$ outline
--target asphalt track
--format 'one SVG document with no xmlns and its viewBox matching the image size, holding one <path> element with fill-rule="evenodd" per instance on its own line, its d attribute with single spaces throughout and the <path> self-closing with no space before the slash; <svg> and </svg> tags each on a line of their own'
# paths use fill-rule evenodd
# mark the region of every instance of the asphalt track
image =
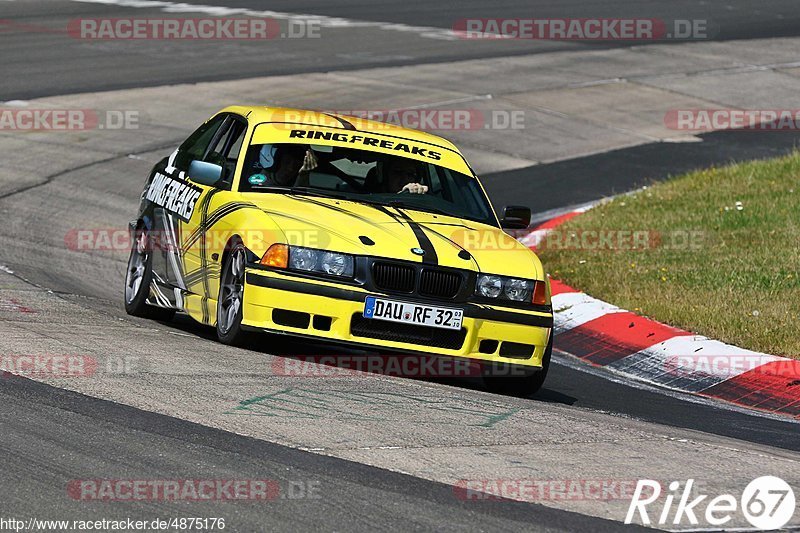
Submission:
<svg viewBox="0 0 800 533">
<path fill-rule="evenodd" d="M 250 0 L 232 0 L 224 4 L 230 7 L 268 8 L 273 10 L 316 14 L 354 19 L 451 28 L 457 18 L 522 18 L 534 16 L 538 18 L 653 18 L 665 20 L 686 19 L 706 19 L 718 26 L 717 39 L 746 39 L 764 37 L 798 36 L 796 5 L 789 0 L 774 0 L 759 2 L 757 6 L 746 0 L 728 0 L 720 2 L 698 2 L 690 0 L 663 2 L 656 0 L 577 0 L 565 2 L 550 0 L 534 0 L 523 2 L 516 0 L 504 0 L 487 2 L 483 0 L 447 1 L 432 3 L 421 0 L 413 0 L 399 5 L 392 0 L 381 0 L 369 2 L 319 1 L 296 1 L 257 2 Z M 199 3 L 213 5 L 209 0 Z"/>
<path fill-rule="evenodd" d="M 376 527 L 423 531 L 514 531 L 534 529 L 544 531 L 616 531 L 620 524 L 528 503 L 501 500 L 481 502 L 482 506 L 455 498 L 451 486 L 257 440 L 109 402 L 105 402 L 24 379 L 5 378 L 0 392 L 4 466 L 0 478 L 0 511 L 3 517 L 84 520 L 98 512 L 109 521 L 130 518 L 149 521 L 177 516 L 226 517 L 229 530 L 244 531 L 374 531 Z M 233 514 L 229 502 L 194 503 L 178 507 L 166 501 L 156 505 L 137 502 L 110 505 L 101 503 L 87 512 L 87 503 L 63 498 L 66 485 L 88 472 L 97 472 L 112 467 L 123 480 L 126 472 L 133 472 L 135 478 L 194 479 L 203 471 L 202 479 L 269 479 L 278 483 L 280 496 L 268 502 L 245 502 L 236 506 Z M 318 491 L 319 497 L 297 497 Z M 314 479 L 314 485 L 304 484 L 306 479 Z M 69 458 L 60 462 L 51 460 L 56 457 Z"/>
<path fill-rule="evenodd" d="M 279 500 L 267 516 L 254 506 L 236 506 L 235 517 L 239 529 L 348 530 L 397 529 L 399 523 L 414 529 L 475 530 L 614 530 L 619 524 L 531 504 L 492 502 L 484 507 L 467 506 L 452 497 L 452 487 L 343 460 L 300 451 L 14 378 L 4 380 L 0 388 L 4 464 L 0 505 L 1 514 L 44 516 L 41 509 L 52 510 L 54 517 L 84 517 L 88 508 L 63 500 L 63 484 L 88 472 L 125 471 L 166 478 L 196 475 L 198 468 L 182 469 L 182 465 L 198 465 L 211 477 L 261 475 L 284 481 L 316 477 L 336 487 L 336 495 L 319 502 Z M 322 51 L 310 51 L 282 42 L 269 55 L 243 45 L 226 46 L 209 56 L 179 45 L 147 44 L 132 52 L 113 46 L 90 51 L 60 33 L 9 31 L 1 32 L 3 81 L 0 100 L 174 83 L 371 66 L 387 66 L 549 51 L 592 44 L 520 43 L 504 48 L 491 45 L 453 47 L 447 42 L 417 39 L 409 33 L 386 39 L 378 31 L 355 44 L 345 31 Z M 538 210 L 556 209 L 620 192 L 679 171 L 738 158 L 763 157 L 790 150 L 797 140 L 789 133 L 754 137 L 711 134 L 703 144 L 649 145 L 488 176 L 487 183 L 495 204 L 512 203 L 513 195 L 530 194 L 531 178 L 550 184 L 547 198 L 528 200 Z M 724 2 L 724 8 L 696 7 L 694 2 L 632 2 L 493 3 L 491 10 L 478 2 L 429 4 L 422 2 L 373 2 L 355 7 L 333 3 L 270 3 L 268 9 L 444 28 L 452 26 L 451 16 L 528 16 L 533 6 L 537 16 L 645 16 L 669 18 L 707 18 L 726 22 L 720 40 L 800 34 L 797 8 L 789 1 L 759 2 L 756 17 L 746 1 Z M 796 424 L 740 412 L 611 381 L 602 373 L 560 364 L 554 368 L 544 390 L 529 402 L 567 406 L 576 410 L 599 411 L 796 452 L 800 450 Z M 0 255 L 0 260 L 29 279 L 75 299 L 87 298 L 83 304 L 105 311 L 118 305 L 114 299 L 119 283 L 115 271 L 107 279 L 87 281 L 85 286 L 61 285 L 58 269 L 75 268 L 66 264 L 42 268 L 34 254 Z M 1 17 L 46 27 L 67 17 L 131 15 L 127 8 L 68 2 L 10 2 L 0 5 Z M 114 508 L 114 513 L 155 517 L 176 511 L 156 504 Z M 180 320 L 175 329 L 202 338 L 210 332 Z M 319 352 L 313 347 L 290 344 L 284 353 Z M 110 518 L 110 507 L 93 507 L 91 513 Z M 474 383 L 454 383 L 466 394 L 480 386 Z M 266 10 L 252 1 L 226 4 Z M 135 197 L 140 180 L 121 194 Z M 609 168 L 617 169 L 615 181 L 604 179 Z M 204 516 L 215 516 L 215 508 L 203 508 Z M 144 9 L 136 13 L 142 16 L 159 12 Z M 27 203 L 23 192 L 13 200 Z M 368 53 L 353 53 L 356 48 L 370 49 Z M 111 70 L 122 61 L 126 69 Z M 54 209 L 72 208 L 65 202 Z M 230 506 L 218 512 L 230 515 Z"/>
<path fill-rule="evenodd" d="M 162 17 L 166 11 L 154 6 L 134 9 L 100 3 L 67 2 L 62 0 L 32 0 L 24 2 L 4 2 L 2 7 L 0 71 L 4 72 L 0 101 L 83 92 L 169 84 L 372 67 L 406 65 L 580 49 L 634 46 L 636 42 L 575 42 L 524 40 L 503 42 L 431 39 L 420 36 L 425 30 L 406 32 L 376 26 L 359 30 L 356 40 L 354 27 L 321 28 L 325 46 L 315 39 L 275 39 L 265 48 L 264 43 L 108 42 L 99 45 L 68 36 L 65 21 L 85 17 Z M 440 2 L 410 1 L 348 2 L 344 0 L 329 2 L 258 2 L 249 0 L 226 2 L 195 2 L 191 4 L 340 17 L 353 22 L 371 21 L 450 30 L 457 19 L 476 17 L 497 18 L 516 17 L 559 18 L 606 17 L 706 20 L 719 31 L 708 35 L 720 40 L 800 35 L 800 15 L 793 0 L 761 0 L 755 4 L 749 0 L 728 0 L 711 2 L 640 0 L 558 2 L 553 0 L 485 2 L 481 0 Z"/>
</svg>

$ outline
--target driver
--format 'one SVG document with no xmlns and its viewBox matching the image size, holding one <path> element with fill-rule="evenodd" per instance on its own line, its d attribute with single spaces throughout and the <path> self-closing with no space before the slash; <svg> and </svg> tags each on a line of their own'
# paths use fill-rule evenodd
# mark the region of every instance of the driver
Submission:
<svg viewBox="0 0 800 533">
<path fill-rule="evenodd" d="M 414 161 L 404 158 L 394 157 L 387 160 L 383 166 L 384 184 L 384 192 L 391 193 L 401 193 L 424 194 L 428 192 L 428 188 L 426 185 L 419 183 L 421 181 L 417 174 L 417 165 Z"/>
<path fill-rule="evenodd" d="M 257 157 L 252 166 L 253 172 L 248 178 L 248 183 L 253 186 L 264 187 L 276 186 L 285 187 L 294 186 L 303 172 L 307 173 L 317 166 L 316 158 L 310 150 L 304 145 L 288 144 L 282 145 L 266 144 L 261 146 Z"/>
</svg>

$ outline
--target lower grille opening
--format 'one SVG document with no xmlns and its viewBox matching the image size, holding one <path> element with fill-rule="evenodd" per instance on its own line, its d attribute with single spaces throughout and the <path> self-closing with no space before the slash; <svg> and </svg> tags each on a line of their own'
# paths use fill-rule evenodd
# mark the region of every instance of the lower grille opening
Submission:
<svg viewBox="0 0 800 533">
<path fill-rule="evenodd" d="M 494 354 L 497 349 L 499 342 L 496 340 L 486 339 L 482 339 L 479 344 L 479 352 L 486 354 Z"/>
<path fill-rule="evenodd" d="M 272 320 L 277 324 L 289 327 L 307 329 L 310 322 L 310 314 L 306 313 L 282 309 L 274 309 L 272 313 Z"/>
<path fill-rule="evenodd" d="M 505 357 L 522 358 L 526 359 L 532 357 L 535 349 L 534 345 L 510 342 L 502 342 L 500 349 L 499 355 Z"/>
<path fill-rule="evenodd" d="M 314 315 L 313 320 L 313 328 L 317 330 L 325 331 L 329 331 L 331 327 L 332 319 L 331 317 L 319 315 Z"/>
<path fill-rule="evenodd" d="M 425 326 L 405 324 L 365 318 L 357 313 L 352 316 L 351 323 L 351 335 L 359 337 L 364 337 L 388 341 L 416 344 L 432 347 L 456 350 L 461 349 L 468 331 L 464 328 L 457 330 L 450 330 Z"/>
</svg>

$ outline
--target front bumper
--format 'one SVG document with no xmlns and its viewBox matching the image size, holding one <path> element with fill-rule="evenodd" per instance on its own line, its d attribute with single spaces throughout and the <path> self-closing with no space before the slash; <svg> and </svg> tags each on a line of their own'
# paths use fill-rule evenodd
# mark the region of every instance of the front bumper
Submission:
<svg viewBox="0 0 800 533">
<path fill-rule="evenodd" d="M 409 326 L 376 320 L 360 319 L 366 296 L 371 295 L 402 300 L 396 296 L 367 290 L 361 287 L 308 278 L 303 278 L 280 272 L 248 268 L 246 273 L 242 325 L 248 328 L 281 332 L 363 347 L 373 347 L 396 351 L 437 354 L 540 368 L 552 329 L 552 313 L 494 307 L 485 304 L 419 301 L 425 304 L 464 308 L 461 334 L 447 330 L 435 330 L 429 340 L 400 335 L 398 331 L 420 331 L 430 329 L 419 326 Z M 303 317 L 308 315 L 308 320 L 287 321 L 285 317 Z M 365 327 L 375 326 L 377 332 L 365 331 Z"/>
</svg>

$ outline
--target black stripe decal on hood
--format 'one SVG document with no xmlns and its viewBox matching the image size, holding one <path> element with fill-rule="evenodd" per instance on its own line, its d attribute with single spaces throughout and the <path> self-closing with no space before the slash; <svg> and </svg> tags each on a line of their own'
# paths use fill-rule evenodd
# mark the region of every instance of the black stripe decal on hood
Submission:
<svg viewBox="0 0 800 533">
<path fill-rule="evenodd" d="M 399 217 L 390 211 L 385 206 L 372 203 L 365 203 L 361 205 L 366 205 L 372 207 L 388 216 L 399 223 L 405 222 L 413 232 L 418 242 L 419 246 L 424 252 L 423 259 L 423 263 L 438 265 L 438 256 L 432 243 L 424 231 L 415 221 L 399 208 L 393 207 L 400 216 Z M 333 210 L 352 217 L 374 226 L 379 226 L 373 221 L 346 209 L 307 197 L 299 197 L 296 195 L 288 195 L 288 197 L 298 201 L 310 203 Z"/>
<path fill-rule="evenodd" d="M 393 213 L 387 209 L 385 205 L 370 203 L 369 204 L 365 204 L 377 210 L 391 218 L 395 221 L 402 225 L 404 222 L 406 219 Z"/>
<path fill-rule="evenodd" d="M 286 196 L 294 200 L 308 203 L 336 211 L 337 212 L 357 219 L 363 222 L 375 226 L 379 225 L 372 220 L 336 205 L 332 205 L 309 197 L 291 194 L 287 194 Z"/>
<path fill-rule="evenodd" d="M 441 239 L 449 243 L 460 252 L 466 252 L 469 256 L 469 260 L 471 260 L 475 265 L 479 267 L 478 263 L 473 254 L 472 254 L 462 246 L 448 237 L 441 233 L 435 230 L 428 226 L 422 226 L 423 229 L 432 233 Z"/>
<path fill-rule="evenodd" d="M 314 204 L 354 218 L 376 228 L 378 228 L 399 238 L 398 234 L 373 220 L 336 205 L 333 205 L 307 197 L 291 195 L 286 196 L 297 201 Z M 364 202 L 364 203 L 352 200 L 346 200 L 360 205 L 370 207 L 378 210 L 394 221 L 402 225 L 405 220 L 396 214 L 391 212 L 383 206 L 377 204 Z M 313 225 L 311 221 L 281 213 L 276 212 L 275 214 L 296 220 L 303 221 Z M 274 212 L 268 212 L 269 215 Z"/>
<path fill-rule="evenodd" d="M 438 256 L 432 243 L 420 225 L 416 222 L 398 207 L 393 207 L 403 218 L 409 226 L 417 239 L 420 248 L 424 251 L 424 255 L 422 257 L 423 263 L 427 264 L 438 265 Z"/>
</svg>

